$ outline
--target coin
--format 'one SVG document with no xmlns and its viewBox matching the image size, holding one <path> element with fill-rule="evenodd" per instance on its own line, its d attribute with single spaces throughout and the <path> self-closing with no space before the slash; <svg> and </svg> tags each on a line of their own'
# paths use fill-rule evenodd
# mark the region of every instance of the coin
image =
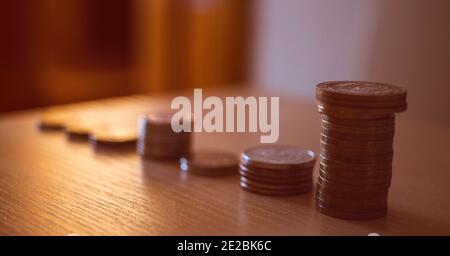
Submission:
<svg viewBox="0 0 450 256">
<path fill-rule="evenodd" d="M 291 146 L 273 145 L 260 145 L 262 146 L 253 147 L 246 150 L 242 153 L 241 158 L 241 162 L 247 166 L 251 166 L 260 167 L 264 169 L 280 170 L 291 169 L 298 169 L 310 167 L 314 166 L 315 160 L 315 156 L 314 152 L 296 147 Z"/>
<path fill-rule="evenodd" d="M 379 134 L 371 133 L 357 133 L 349 131 L 338 131 L 334 129 L 330 129 L 323 127 L 322 128 L 321 134 L 325 135 L 331 138 L 339 140 L 354 141 L 369 142 L 392 141 L 394 137 L 394 131 L 386 133 L 377 133 Z"/>
<path fill-rule="evenodd" d="M 351 163 L 336 159 L 329 158 L 321 154 L 320 157 L 320 162 L 324 164 L 325 165 L 342 170 L 350 171 L 352 170 L 356 171 L 373 172 L 381 170 L 385 170 L 387 168 L 392 168 L 392 163 L 391 161 L 385 162 L 365 162 L 367 163 L 353 162 Z"/>
<path fill-rule="evenodd" d="M 382 134 L 391 133 L 395 132 L 395 126 L 394 124 L 379 126 L 355 126 L 347 125 L 332 123 L 326 120 L 322 120 L 322 128 L 328 129 L 329 130 L 338 131 L 344 133 L 348 133 L 369 134 Z"/>
<path fill-rule="evenodd" d="M 237 157 L 233 154 L 228 152 L 213 150 L 204 150 L 202 151 L 198 151 L 194 153 L 187 157 L 180 158 L 180 169 L 184 171 L 188 171 L 190 173 L 213 176 L 223 175 L 238 174 L 238 161 Z"/>
<path fill-rule="evenodd" d="M 356 208 L 359 206 L 365 206 L 363 205 L 370 206 L 368 205 L 374 206 L 378 206 L 382 205 L 385 207 L 387 203 L 387 197 L 384 195 L 378 196 L 374 196 L 370 198 L 366 199 L 355 198 L 343 196 L 340 196 L 335 194 L 324 192 L 320 190 L 316 189 L 316 194 L 323 202 L 328 203 L 333 203 L 337 205 L 335 206 L 346 206 L 350 208 Z"/>
<path fill-rule="evenodd" d="M 365 177 L 361 178 L 355 177 L 341 176 L 332 172 L 327 172 L 321 169 L 319 171 L 319 175 L 324 178 L 332 182 L 340 183 L 344 184 L 353 185 L 373 185 L 386 184 L 390 184 L 391 179 L 390 175 L 376 177 L 374 178 L 367 178 Z"/>
<path fill-rule="evenodd" d="M 69 115 L 65 112 L 63 111 L 49 110 L 42 113 L 41 113 L 38 119 L 37 123 L 38 127 L 42 129 L 55 130 L 63 130 L 65 127 L 66 123 L 72 119 L 76 118 L 74 117 Z"/>
<path fill-rule="evenodd" d="M 307 180 L 300 183 L 288 183 L 280 184 L 263 182 L 246 178 L 247 177 L 240 176 L 240 181 L 245 183 L 249 186 L 251 186 L 259 189 L 276 190 L 289 190 L 304 189 L 305 187 L 312 188 L 312 179 Z"/>
<path fill-rule="evenodd" d="M 93 130 L 91 136 L 90 134 L 90 139 L 95 142 L 100 143 L 118 143 L 116 144 L 123 143 L 135 143 L 137 139 L 137 135 L 135 127 L 125 126 L 119 126 L 110 125 L 106 126 L 99 127 L 99 129 Z"/>
<path fill-rule="evenodd" d="M 405 106 L 405 103 L 403 99 L 397 100 L 383 101 L 379 102 L 359 101 L 353 101 L 340 99 L 338 100 L 328 97 L 324 97 L 322 96 L 319 101 L 325 104 L 335 105 L 345 107 L 369 108 L 400 108 Z"/>
<path fill-rule="evenodd" d="M 357 190 L 353 191 L 352 189 L 342 190 L 331 187 L 323 186 L 322 184 L 318 183 L 316 185 L 316 190 L 322 192 L 331 194 L 337 197 L 345 198 L 360 199 L 369 199 L 383 197 L 387 197 L 389 193 L 388 189 L 381 190 L 365 191 L 362 192 Z"/>
<path fill-rule="evenodd" d="M 387 212 L 387 208 L 378 211 L 370 212 L 360 212 L 356 213 L 352 212 L 348 212 L 341 210 L 337 210 L 331 207 L 324 206 L 321 202 L 316 202 L 316 204 L 318 211 L 322 213 L 331 217 L 342 219 L 351 220 L 368 220 L 381 218 L 385 216 Z"/>
<path fill-rule="evenodd" d="M 375 194 L 379 193 L 382 194 L 382 192 L 386 191 L 390 188 L 388 183 L 383 184 L 369 185 L 357 185 L 349 186 L 348 184 L 344 184 L 335 182 L 332 182 L 324 178 L 319 175 L 318 178 L 317 183 L 321 185 L 322 188 L 326 187 L 327 189 L 346 192 L 359 193 Z"/>
<path fill-rule="evenodd" d="M 247 184 L 247 183 L 241 181 L 240 184 L 241 188 L 248 191 L 259 194 L 263 195 L 272 196 L 290 196 L 302 194 L 311 191 L 312 187 L 313 186 L 308 186 L 297 189 L 289 190 L 291 189 L 275 190 L 263 189 L 257 188 Z"/>
<path fill-rule="evenodd" d="M 303 174 L 299 175 L 286 175 L 266 174 L 262 173 L 253 171 L 249 169 L 241 164 L 239 167 L 240 172 L 241 176 L 251 179 L 257 180 L 270 183 L 290 183 L 302 181 L 307 180 L 311 180 L 312 178 L 312 169 L 310 169 L 308 173 Z"/>
<path fill-rule="evenodd" d="M 312 173 L 313 167 L 304 168 L 298 169 L 289 169 L 283 170 L 281 169 L 277 170 L 265 169 L 258 167 L 253 166 L 245 165 L 241 163 L 240 168 L 248 173 L 250 173 L 257 176 L 260 176 L 272 178 L 300 178 L 310 176 Z"/>
<path fill-rule="evenodd" d="M 392 114 L 406 110 L 406 107 L 398 108 L 389 108 L 381 109 L 383 108 L 373 109 L 363 109 L 347 107 L 333 106 L 335 105 L 325 104 L 322 101 L 318 106 L 318 111 L 322 114 L 331 116 L 352 119 L 350 118 L 357 119 L 361 119 L 365 120 L 383 118 Z"/>
<path fill-rule="evenodd" d="M 344 169 L 340 167 L 331 166 L 327 166 L 326 164 L 321 161 L 319 165 L 319 170 L 326 172 L 330 175 L 332 175 L 344 178 L 353 179 L 375 179 L 385 177 L 391 177 L 392 175 L 392 167 L 386 167 L 383 169 L 369 170 L 371 171 L 365 170 L 361 170 L 356 168 L 348 169 Z"/>
<path fill-rule="evenodd" d="M 346 126 L 357 127 L 380 127 L 391 126 L 395 125 L 395 117 L 394 115 L 390 115 L 383 118 L 382 118 L 367 120 L 352 119 L 338 118 L 326 115 L 322 115 L 322 121 L 330 124 Z"/>
<path fill-rule="evenodd" d="M 324 207 L 327 207 L 342 211 L 354 213 L 367 212 L 376 212 L 387 208 L 387 201 L 383 202 L 382 201 L 378 201 L 362 200 L 354 201 L 346 199 L 340 200 L 339 201 L 335 199 L 331 200 L 327 200 L 323 199 L 318 195 L 316 193 L 316 202 Z M 371 203 L 361 203 L 363 202 L 369 202 Z"/>
<path fill-rule="evenodd" d="M 359 155 L 349 154 L 334 152 L 327 151 L 326 149 L 322 149 L 321 155 L 329 159 L 336 160 L 341 162 L 345 162 L 359 164 L 369 164 L 378 165 L 379 163 L 390 162 L 392 161 L 393 157 L 393 152 L 378 155 L 378 154 L 369 155 L 369 154 L 363 156 Z"/>
<path fill-rule="evenodd" d="M 330 152 L 335 152 L 341 153 L 352 154 L 356 156 L 377 155 L 382 155 L 387 154 L 393 151 L 393 142 L 382 144 L 379 142 L 370 142 L 348 141 L 338 140 L 338 143 L 332 143 L 333 139 L 327 137 L 326 140 L 321 140 L 320 144 L 323 150 Z"/>
<path fill-rule="evenodd" d="M 403 88 L 398 86 L 387 84 L 374 82 L 354 81 L 331 81 L 329 82 L 320 83 L 316 88 L 316 95 L 319 101 L 323 98 L 342 100 L 346 100 L 354 102 L 377 102 L 402 101 L 406 103 L 406 97 L 407 91 Z"/>
</svg>

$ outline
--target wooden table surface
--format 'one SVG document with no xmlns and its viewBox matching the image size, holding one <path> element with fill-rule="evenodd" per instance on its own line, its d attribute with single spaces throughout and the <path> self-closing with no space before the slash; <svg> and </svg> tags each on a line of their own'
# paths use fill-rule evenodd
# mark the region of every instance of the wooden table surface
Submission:
<svg viewBox="0 0 450 256">
<path fill-rule="evenodd" d="M 0 235 L 66 235 L 72 233 L 83 235 L 365 235 L 376 232 L 382 235 L 450 235 L 450 128 L 436 124 L 418 121 L 408 118 L 408 113 L 398 115 L 396 121 L 395 154 L 392 185 L 389 198 L 389 210 L 386 218 L 368 221 L 349 221 L 332 218 L 318 213 L 315 208 L 313 193 L 289 197 L 267 197 L 243 191 L 238 184 L 238 176 L 213 178 L 190 175 L 179 171 L 177 164 L 142 159 L 132 150 L 95 150 L 88 141 L 69 141 L 63 132 L 44 132 L 36 128 L 36 120 L 39 110 L 0 115 Z M 299 100 L 281 96 L 280 143 L 301 146 L 319 152 L 320 117 L 314 104 L 306 104 Z M 237 154 L 246 148 L 259 143 L 259 134 L 249 133 L 194 134 L 194 149 L 215 148 L 229 150 Z M 91 103 L 79 104 L 80 108 L 86 109 L 104 106 L 134 113 L 149 111 L 168 106 L 171 95 L 161 96 L 136 96 Z M 221 95 L 236 95 L 236 91 L 217 91 Z M 241 94 L 265 93 L 240 91 Z"/>
</svg>

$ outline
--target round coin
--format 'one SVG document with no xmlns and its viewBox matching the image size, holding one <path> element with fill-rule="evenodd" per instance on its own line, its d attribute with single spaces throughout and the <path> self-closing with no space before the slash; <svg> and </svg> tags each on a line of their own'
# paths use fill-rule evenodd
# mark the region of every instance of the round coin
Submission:
<svg viewBox="0 0 450 256">
<path fill-rule="evenodd" d="M 244 177 L 249 179 L 267 183 L 281 184 L 285 184 L 300 183 L 308 180 L 312 180 L 312 170 L 309 175 L 301 176 L 294 176 L 290 177 L 280 176 L 275 176 L 263 175 L 249 171 L 244 169 L 240 166 L 239 171 L 240 175 Z"/>
<path fill-rule="evenodd" d="M 344 140 L 352 142 L 352 141 L 361 142 L 376 142 L 384 142 L 393 141 L 394 135 L 394 131 L 386 133 L 358 133 L 347 131 L 344 132 L 335 130 L 336 129 L 330 129 L 323 127 L 322 126 L 321 134 L 333 139 L 340 140 Z"/>
<path fill-rule="evenodd" d="M 380 197 L 376 197 L 369 199 L 360 199 L 348 198 L 338 197 L 332 194 L 329 194 L 316 190 L 316 200 L 322 201 L 324 205 L 327 205 L 338 208 L 343 207 L 341 208 L 356 209 L 382 209 L 387 207 L 388 200 L 387 196 Z"/>
<path fill-rule="evenodd" d="M 342 211 L 343 210 L 337 210 L 331 207 L 324 206 L 321 202 L 316 202 L 316 204 L 318 211 L 322 213 L 331 217 L 348 220 L 366 220 L 377 219 L 381 218 L 385 216 L 387 212 L 387 209 L 388 208 L 373 212 L 360 212 L 358 213 Z"/>
<path fill-rule="evenodd" d="M 110 125 L 112 126 L 102 126 L 101 128 L 93 130 L 91 136 L 90 134 L 90 139 L 95 142 L 100 143 L 131 143 L 136 142 L 137 138 L 137 134 L 135 128 L 131 126 L 123 126 L 117 125 L 119 126 Z"/>
<path fill-rule="evenodd" d="M 325 129 L 337 131 L 345 133 L 369 134 L 383 134 L 395 132 L 395 124 L 386 125 L 382 126 L 355 126 L 332 123 L 326 120 L 322 120 L 322 128 L 326 128 Z"/>
<path fill-rule="evenodd" d="M 332 172 L 327 172 L 321 169 L 319 171 L 319 175 L 324 178 L 332 182 L 340 183 L 344 184 L 353 185 L 373 185 L 386 184 L 390 184 L 391 180 L 391 176 L 382 176 L 375 178 L 355 178 L 343 177 L 336 174 Z"/>
<path fill-rule="evenodd" d="M 279 170 L 292 169 L 300 169 L 304 168 L 313 167 L 315 162 L 315 154 L 310 150 L 306 150 L 296 147 L 291 146 L 273 145 L 260 145 L 262 146 L 253 147 L 246 150 L 242 153 L 241 158 L 242 163 L 248 166 L 252 166 L 259 167 L 265 169 Z"/>
<path fill-rule="evenodd" d="M 383 127 L 395 125 L 395 117 L 394 115 L 390 115 L 383 118 L 374 119 L 370 120 L 348 119 L 332 117 L 333 116 L 322 115 L 322 121 L 328 122 L 328 123 L 336 125 L 348 126 L 357 127 Z"/>
<path fill-rule="evenodd" d="M 320 184 L 322 188 L 329 190 L 341 191 L 357 193 L 367 193 L 382 194 L 389 189 L 389 184 L 366 185 L 354 185 L 350 186 L 347 184 L 332 182 L 324 178 L 319 175 L 317 180 L 317 184 Z"/>
<path fill-rule="evenodd" d="M 258 167 L 253 166 L 245 165 L 241 163 L 239 168 L 245 171 L 254 175 L 272 178 L 288 178 L 286 179 L 295 178 L 302 178 L 306 177 L 311 176 L 313 169 L 313 167 L 304 168 L 300 169 L 291 169 L 281 170 L 283 169 L 277 170 L 265 169 Z"/>
<path fill-rule="evenodd" d="M 247 183 L 241 181 L 240 184 L 241 188 L 250 192 L 252 192 L 258 194 L 270 196 L 291 196 L 306 193 L 312 190 L 312 186 L 298 189 L 290 190 L 276 190 L 260 189 L 247 184 Z"/>
<path fill-rule="evenodd" d="M 365 120 L 383 118 L 392 114 L 406 110 L 406 107 L 400 108 L 394 108 L 362 109 L 358 108 L 342 107 L 324 103 L 320 101 L 318 108 L 319 113 L 330 116 L 343 118 L 350 119 L 360 119 Z"/>
<path fill-rule="evenodd" d="M 382 162 L 360 163 L 351 163 L 339 160 L 329 158 L 321 154 L 320 157 L 320 162 L 327 166 L 331 167 L 335 169 L 349 171 L 353 171 L 375 172 L 380 171 L 384 172 L 387 169 L 391 169 L 392 167 L 392 162 L 390 161 L 386 162 Z"/>
<path fill-rule="evenodd" d="M 245 183 L 250 186 L 261 189 L 274 190 L 291 190 L 302 189 L 306 187 L 312 188 L 312 179 L 307 180 L 300 183 L 286 184 L 278 184 L 262 182 L 254 180 L 249 179 L 241 176 L 240 181 Z"/>
<path fill-rule="evenodd" d="M 407 92 L 404 88 L 397 86 L 383 83 L 359 81 L 330 81 L 321 83 L 316 86 L 316 95 L 319 100 L 323 97 L 330 99 L 334 99 L 337 101 L 341 100 L 356 101 L 369 102 L 402 101 L 406 104 L 406 96 Z"/>
<path fill-rule="evenodd" d="M 330 187 L 324 186 L 317 182 L 316 186 L 316 190 L 328 194 L 330 194 L 336 197 L 344 198 L 359 199 L 366 200 L 388 196 L 389 191 L 387 190 L 389 189 L 384 190 L 366 191 L 361 192 L 361 191 L 356 190 L 354 191 L 350 189 L 351 190 L 341 190 Z"/>
<path fill-rule="evenodd" d="M 393 158 L 393 152 L 392 152 L 385 154 L 370 154 L 368 153 L 364 155 L 355 155 L 351 154 L 351 155 L 347 154 L 344 152 L 341 153 L 333 151 L 327 151 L 326 149 L 322 148 L 321 156 L 322 155 L 329 159 L 355 164 L 374 164 L 391 163 Z"/>
<path fill-rule="evenodd" d="M 375 179 L 390 179 L 392 175 L 392 167 L 387 168 L 378 170 L 370 171 L 354 169 L 342 169 L 332 166 L 328 166 L 321 161 L 319 165 L 319 170 L 330 175 L 344 179 L 358 180 Z"/>
<path fill-rule="evenodd" d="M 182 157 L 180 160 L 180 169 L 184 171 L 188 171 L 190 173 L 194 173 L 198 174 L 216 176 L 221 175 L 238 174 L 238 159 L 234 154 L 226 152 L 213 150 L 202 150 L 194 153 L 187 157 Z"/>
</svg>

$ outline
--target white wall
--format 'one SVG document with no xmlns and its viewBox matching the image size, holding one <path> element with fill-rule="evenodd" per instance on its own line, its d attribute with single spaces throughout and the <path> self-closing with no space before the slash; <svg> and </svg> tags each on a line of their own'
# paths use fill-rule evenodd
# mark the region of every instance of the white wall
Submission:
<svg viewBox="0 0 450 256">
<path fill-rule="evenodd" d="M 450 125 L 450 1 L 445 0 L 256 0 L 256 23 L 254 65 L 253 76 L 257 84 L 295 93 L 314 101 L 314 86 L 319 82 L 329 80 L 368 80 L 393 83 L 408 88 L 409 113 L 417 117 L 436 120 Z"/>
</svg>

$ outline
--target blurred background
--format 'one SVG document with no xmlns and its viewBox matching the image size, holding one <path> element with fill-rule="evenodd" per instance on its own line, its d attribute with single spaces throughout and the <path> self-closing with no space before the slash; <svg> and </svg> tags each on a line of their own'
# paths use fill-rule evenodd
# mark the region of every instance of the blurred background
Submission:
<svg viewBox="0 0 450 256">
<path fill-rule="evenodd" d="M 35 107 L 138 93 L 149 93 L 182 88 L 249 85 L 267 88 L 277 94 L 287 93 L 306 101 L 314 102 L 314 85 L 324 80 L 369 80 L 397 84 L 408 88 L 409 114 L 422 119 L 430 119 L 450 125 L 450 1 L 446 0 L 184 0 L 44 0 L 38 1 L 16 0 L 0 2 L 0 113 Z"/>
</svg>

